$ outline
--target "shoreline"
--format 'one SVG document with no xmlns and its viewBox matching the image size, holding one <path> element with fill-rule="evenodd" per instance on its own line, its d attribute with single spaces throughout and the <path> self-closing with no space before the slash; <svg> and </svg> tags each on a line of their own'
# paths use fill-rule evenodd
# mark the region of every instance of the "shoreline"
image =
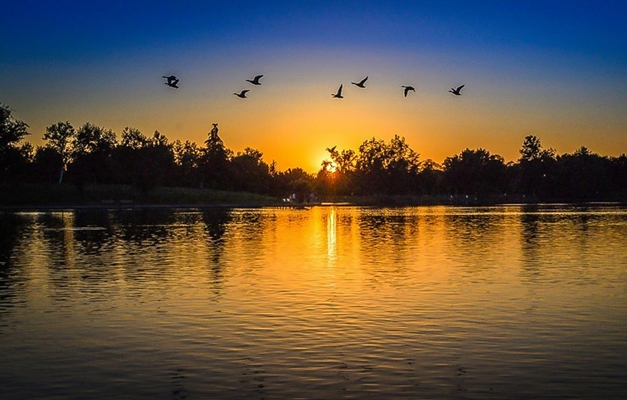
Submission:
<svg viewBox="0 0 627 400">
<path fill-rule="evenodd" d="M 243 192 L 235 192 L 196 188 L 181 188 L 159 187 L 145 193 L 127 185 L 88 185 L 81 192 L 71 185 L 49 185 L 26 184 L 17 186 L 0 186 L 0 212 L 84 210 L 128 210 L 151 209 L 190 209 L 277 208 L 308 208 L 318 206 L 393 207 L 446 206 L 468 207 L 491 206 L 514 204 L 564 204 L 583 205 L 606 204 L 627 204 L 627 193 L 616 193 L 612 195 L 577 199 L 569 198 L 557 198 L 549 199 L 526 195 L 498 194 L 476 195 L 456 194 L 356 195 L 332 195 L 314 196 L 310 202 L 288 202 L 279 197 Z"/>
<path fill-rule="evenodd" d="M 426 207 L 482 207 L 505 206 L 535 206 L 558 205 L 587 206 L 617 206 L 626 205 L 627 201 L 616 201 L 591 200 L 587 201 L 559 201 L 480 203 L 467 204 L 457 203 L 445 203 L 411 204 L 407 203 L 399 204 L 389 204 L 353 202 L 332 202 L 298 203 L 257 204 L 229 203 L 203 204 L 108 204 L 73 205 L 0 205 L 0 212 L 64 212 L 105 210 L 118 211 L 157 210 L 182 210 L 239 209 L 283 208 L 302 209 L 308 209 L 314 207 L 356 207 L 379 208 Z"/>
</svg>

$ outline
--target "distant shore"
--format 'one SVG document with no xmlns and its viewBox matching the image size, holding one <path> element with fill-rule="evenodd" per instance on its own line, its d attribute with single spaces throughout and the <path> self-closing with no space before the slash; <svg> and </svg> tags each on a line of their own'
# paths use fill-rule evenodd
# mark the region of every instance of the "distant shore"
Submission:
<svg viewBox="0 0 627 400">
<path fill-rule="evenodd" d="M 360 196 L 326 196 L 310 202 L 287 202 L 280 198 L 241 192 L 233 192 L 193 188 L 174 188 L 160 187 L 145 193 L 126 185 L 88 185 L 81 191 L 71 185 L 25 185 L 2 187 L 0 193 L 0 211 L 36 211 L 120 209 L 192 209 L 215 208 L 306 207 L 323 205 L 387 207 L 448 205 L 453 206 L 485 206 L 505 204 L 569 203 L 577 204 L 588 203 L 627 203 L 627 199 L 621 198 L 586 199 L 539 199 L 527 196 L 502 194 L 485 196 L 463 195 L 382 195 Z"/>
</svg>

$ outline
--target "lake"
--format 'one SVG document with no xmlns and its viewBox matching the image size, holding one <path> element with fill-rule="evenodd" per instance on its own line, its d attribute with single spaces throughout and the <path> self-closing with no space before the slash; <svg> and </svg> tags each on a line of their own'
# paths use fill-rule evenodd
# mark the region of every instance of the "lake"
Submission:
<svg viewBox="0 0 627 400">
<path fill-rule="evenodd" d="M 624 399 L 627 393 L 627 206 L 601 205 L 514 205 L 491 207 L 444 207 L 373 208 L 341 206 L 320 206 L 308 208 L 91 210 L 59 212 L 0 213 L 0 398 L 291 399 L 522 399 L 539 398 Z"/>
</svg>

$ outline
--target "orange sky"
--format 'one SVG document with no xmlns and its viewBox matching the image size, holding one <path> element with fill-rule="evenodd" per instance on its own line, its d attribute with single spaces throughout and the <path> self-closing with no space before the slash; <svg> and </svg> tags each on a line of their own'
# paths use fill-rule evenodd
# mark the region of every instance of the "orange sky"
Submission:
<svg viewBox="0 0 627 400">
<path fill-rule="evenodd" d="M 111 10 L 71 7 L 63 12 L 74 14 L 73 24 L 58 24 L 53 6 L 34 12 L 15 4 L 15 18 L 4 21 L 13 39 L 0 45 L 0 73 L 11 78 L 0 81 L 0 101 L 14 109 L 14 115 L 31 126 L 28 141 L 40 146 L 46 126 L 68 120 L 77 128 L 87 121 L 120 133 L 125 126 L 137 128 L 149 137 L 157 129 L 171 140 L 203 142 L 213 123 L 218 123 L 223 141 L 235 154 L 248 146 L 262 151 L 266 163 L 275 160 L 280 171 L 297 166 L 316 173 L 330 146 L 356 150 L 361 143 L 373 137 L 387 141 L 398 134 L 423 158 L 439 162 L 468 148 L 484 148 L 509 160 L 516 160 L 525 135 L 538 135 L 544 147 L 553 147 L 560 154 L 585 146 L 602 155 L 617 156 L 627 151 L 627 84 L 626 29 L 614 2 L 566 7 L 563 2 L 531 3 L 509 8 L 481 3 L 472 7 L 453 1 L 457 13 L 451 13 L 451 6 L 420 5 L 391 2 L 371 3 L 358 11 L 330 3 L 318 8 L 288 3 L 286 10 L 269 6 L 255 12 L 241 6 L 192 5 L 173 11 L 178 18 L 160 14 L 159 7 L 143 10 L 115 4 Z M 11 25 L 21 12 L 33 19 L 33 31 L 11 30 Z M 175 74 L 182 80 L 178 90 L 163 86 L 163 74 Z M 244 80 L 263 73 L 262 86 L 254 87 Z M 450 86 L 467 85 L 460 97 L 448 93 Z M 413 85 L 417 90 L 404 99 L 400 85 Z M 363 90 L 349 84 L 366 76 L 370 77 Z M 251 90 L 247 99 L 238 99 L 232 93 L 246 88 Z M 340 83 L 344 85 L 344 99 L 331 98 Z"/>
</svg>

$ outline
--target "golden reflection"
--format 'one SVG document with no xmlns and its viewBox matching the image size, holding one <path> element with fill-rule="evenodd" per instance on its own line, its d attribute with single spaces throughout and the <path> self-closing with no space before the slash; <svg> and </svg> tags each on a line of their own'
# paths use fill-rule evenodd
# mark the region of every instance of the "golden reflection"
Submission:
<svg viewBox="0 0 627 400">
<path fill-rule="evenodd" d="M 335 207 L 331 207 L 327 216 L 327 252 L 329 264 L 335 264 L 337 257 L 337 228 L 336 224 L 337 220 L 336 209 Z"/>
</svg>

